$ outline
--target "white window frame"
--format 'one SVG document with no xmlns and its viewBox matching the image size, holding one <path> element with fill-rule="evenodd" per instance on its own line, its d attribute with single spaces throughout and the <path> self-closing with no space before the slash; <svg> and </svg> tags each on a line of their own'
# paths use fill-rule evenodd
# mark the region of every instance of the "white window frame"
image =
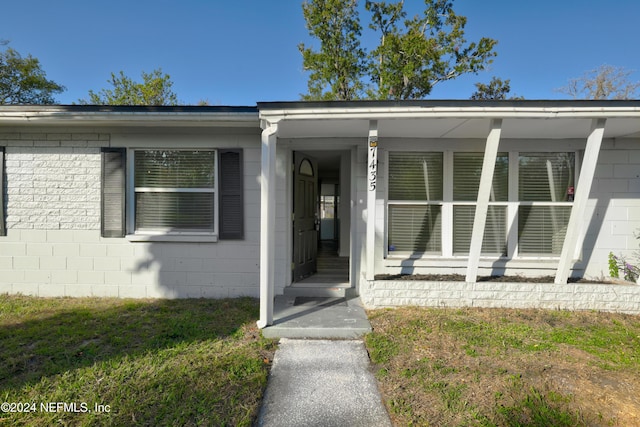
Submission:
<svg viewBox="0 0 640 427">
<path fill-rule="evenodd" d="M 514 228 L 514 243 L 512 259 L 527 260 L 559 260 L 561 254 L 521 254 L 519 250 L 518 233 L 519 218 L 518 214 L 520 206 L 573 206 L 573 202 L 531 201 L 519 201 L 519 176 L 520 154 L 525 152 L 528 153 L 574 153 L 574 188 L 576 188 L 578 182 L 580 170 L 579 150 L 573 149 L 564 150 L 556 149 L 553 150 L 527 149 L 510 152 L 510 164 L 509 201 L 515 211 L 513 215 L 514 222 L 511 223 Z M 515 175 L 511 181 L 511 173 Z M 510 186 L 513 182 L 513 188 Z M 515 197 L 511 200 L 512 195 Z M 512 171 L 511 166 L 514 166 Z"/>
<path fill-rule="evenodd" d="M 385 187 L 384 252 L 384 257 L 388 259 L 448 259 L 464 261 L 468 259 L 468 254 L 453 254 L 453 207 L 457 205 L 470 205 L 475 206 L 478 202 L 468 201 L 453 201 L 453 154 L 457 152 L 478 152 L 471 149 L 443 149 L 437 146 L 430 149 L 419 149 L 411 147 L 407 148 L 385 150 L 385 175 L 389 180 L 389 154 L 396 151 L 405 152 L 410 151 L 443 152 L 443 201 L 415 201 L 389 200 L 389 183 Z M 416 255 L 404 253 L 389 252 L 389 205 L 441 205 L 441 254 L 432 252 Z M 508 153 L 509 159 L 508 190 L 508 201 L 489 202 L 493 206 L 506 206 L 506 219 L 507 223 L 506 236 L 506 255 L 481 254 L 480 259 L 497 261 L 519 261 L 536 260 L 549 261 L 559 259 L 560 254 L 520 254 L 518 248 L 518 211 L 520 206 L 573 206 L 573 202 L 519 201 L 519 157 L 521 152 L 538 152 L 542 153 L 555 152 L 574 153 L 574 187 L 578 183 L 580 171 L 580 153 L 578 149 L 568 147 L 564 151 L 560 146 L 552 150 L 544 149 L 509 150 L 502 149 L 498 151 Z"/>
<path fill-rule="evenodd" d="M 219 231 L 219 180 L 218 157 L 217 149 L 198 147 L 187 148 L 183 147 L 178 148 L 164 147 L 136 147 L 127 149 L 127 190 L 126 195 L 127 209 L 127 233 L 126 238 L 131 241 L 166 241 L 189 242 L 217 242 Z M 213 231 L 172 231 L 168 229 L 164 230 L 137 230 L 135 226 L 136 222 L 136 196 L 137 192 L 213 193 L 214 197 L 213 226 Z M 135 187 L 135 153 L 141 151 L 152 151 L 155 150 L 178 151 L 204 151 L 213 153 L 214 163 L 214 189 L 204 188 L 163 188 Z"/>
<path fill-rule="evenodd" d="M 451 204 L 452 192 L 452 181 L 447 183 L 448 173 L 452 177 L 451 172 L 448 172 L 448 164 L 452 165 L 453 157 L 450 151 L 436 149 L 430 150 L 420 150 L 414 149 L 394 150 L 386 149 L 384 152 L 384 175 L 387 180 L 385 191 L 385 230 L 384 237 L 385 241 L 384 252 L 384 257 L 395 256 L 389 252 L 389 220 L 390 216 L 389 211 L 390 206 L 408 205 L 413 206 L 440 206 L 441 212 L 441 247 L 440 254 L 434 251 L 425 252 L 421 255 L 410 255 L 412 259 L 441 257 L 446 245 L 451 251 L 452 242 L 443 238 L 447 235 L 447 228 L 452 226 L 445 221 L 446 209 L 452 210 Z M 389 200 L 389 176 L 390 153 L 395 152 L 422 152 L 443 153 L 443 189 L 442 200 Z M 405 257 L 404 252 L 400 252 L 400 257 Z M 451 192 L 447 193 L 449 187 Z"/>
</svg>

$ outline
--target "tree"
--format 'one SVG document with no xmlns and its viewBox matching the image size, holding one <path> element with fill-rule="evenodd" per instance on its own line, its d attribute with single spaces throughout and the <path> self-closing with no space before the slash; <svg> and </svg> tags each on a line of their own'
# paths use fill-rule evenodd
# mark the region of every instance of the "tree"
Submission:
<svg viewBox="0 0 640 427">
<path fill-rule="evenodd" d="M 634 82 L 630 79 L 630 75 L 634 72 L 623 67 L 618 67 L 604 64 L 595 69 L 586 72 L 581 77 L 570 79 L 568 84 L 556 90 L 569 95 L 574 99 L 634 99 L 639 97 L 640 81 Z"/>
<path fill-rule="evenodd" d="M 453 9 L 453 0 L 425 0 L 425 12 L 407 20 L 403 1 L 393 3 L 366 0 L 365 8 L 371 14 L 369 28 L 378 34 L 378 45 L 369 53 L 359 44 L 362 32 L 358 17 L 356 0 L 310 0 L 303 5 L 303 13 L 311 36 L 318 38 L 321 51 L 316 52 L 301 45 L 304 68 L 309 71 L 309 92 L 303 99 L 356 99 L 364 93 L 370 99 L 419 99 L 428 95 L 435 84 L 455 78 L 466 73 L 477 73 L 485 68 L 496 54 L 493 49 L 497 41 L 483 37 L 477 42 L 467 43 L 464 37 L 465 17 L 457 15 Z M 342 90 L 345 86 L 353 90 Z"/>
<path fill-rule="evenodd" d="M 23 57 L 14 49 L 7 47 L 4 51 L 0 52 L 0 105 L 13 104 L 53 104 L 56 102 L 53 95 L 64 91 L 65 87 L 47 79 L 46 74 L 42 69 L 39 60 L 30 55 Z M 9 43 L 5 41 L 0 41 L 0 45 L 5 45 Z"/>
<path fill-rule="evenodd" d="M 503 81 L 503 80 L 497 77 L 492 77 L 492 78 L 489 84 L 479 83 L 475 83 L 476 91 L 471 95 L 470 99 L 475 100 L 506 100 L 504 99 L 518 100 L 525 99 L 522 97 L 518 97 L 514 96 L 508 97 L 509 92 L 511 91 L 509 79 Z"/>
<path fill-rule="evenodd" d="M 456 14 L 453 8 L 453 0 L 425 0 L 426 8 L 422 16 L 417 15 L 401 22 L 406 16 L 403 0 L 397 3 L 377 2 L 367 0 L 365 7 L 373 14 L 370 28 L 380 33 L 380 43 L 374 51 L 369 73 L 374 81 L 374 87 L 370 92 L 371 97 L 381 99 L 420 99 L 428 95 L 437 83 L 452 79 L 467 73 L 477 73 L 485 68 L 496 54 L 493 49 L 497 41 L 487 38 L 482 38 L 477 42 L 466 44 L 463 31 L 468 18 Z"/>
<path fill-rule="evenodd" d="M 298 47 L 302 55 L 304 69 L 310 71 L 308 83 L 308 94 L 302 97 L 307 100 L 343 100 L 358 99 L 362 95 L 364 86 L 361 80 L 364 74 L 365 66 L 366 52 L 360 45 L 361 27 L 358 16 L 356 0 L 311 0 L 305 2 L 302 6 L 307 28 L 311 36 L 316 37 L 320 42 L 320 51 L 315 51 L 301 42 Z"/>
<path fill-rule="evenodd" d="M 122 70 L 118 75 L 111 73 L 111 79 L 107 81 L 114 89 L 103 89 L 96 93 L 90 89 L 89 94 L 89 98 L 79 100 L 79 104 L 108 105 L 177 105 L 178 103 L 176 94 L 171 89 L 173 84 L 168 74 L 163 74 L 161 69 L 156 69 L 150 73 L 142 72 L 143 83 L 137 82 L 126 76 Z"/>
</svg>

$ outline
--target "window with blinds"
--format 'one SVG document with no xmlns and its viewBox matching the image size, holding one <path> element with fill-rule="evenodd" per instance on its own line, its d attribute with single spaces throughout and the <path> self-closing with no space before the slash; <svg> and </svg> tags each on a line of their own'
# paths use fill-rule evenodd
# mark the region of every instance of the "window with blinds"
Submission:
<svg viewBox="0 0 640 427">
<path fill-rule="evenodd" d="M 518 253 L 525 255 L 559 255 L 563 244 L 574 194 L 575 166 L 575 152 L 529 153 L 523 152 L 519 154 L 518 198 L 522 203 L 518 210 Z"/>
<path fill-rule="evenodd" d="M 468 152 L 453 154 L 453 201 L 477 201 L 478 192 L 483 163 L 484 153 Z M 497 155 L 490 197 L 490 202 L 503 201 L 508 201 L 508 174 L 509 158 L 508 153 L 501 152 Z"/>
<path fill-rule="evenodd" d="M 440 254 L 446 256 L 467 255 L 469 251 L 484 156 L 483 152 L 390 152 L 388 166 L 388 252 L 419 254 Z M 481 252 L 484 256 L 557 256 L 561 253 L 575 191 L 576 169 L 576 152 L 498 152 L 496 160 Z M 508 239 L 510 232 L 517 236 L 517 243 Z M 451 239 L 451 244 L 443 245 L 443 239 Z M 516 188 L 508 188 L 511 181 Z"/>
<path fill-rule="evenodd" d="M 476 202 L 482 170 L 484 153 L 478 152 L 460 152 L 453 154 L 453 255 L 460 255 L 468 254 L 471 240 L 475 211 L 475 205 L 458 205 L 454 202 Z M 509 191 L 508 193 L 509 157 L 508 153 L 501 152 L 497 154 L 490 196 L 490 204 L 487 216 L 481 252 L 483 254 L 506 255 L 506 225 L 507 205 L 498 206 L 491 203 L 508 201 Z"/>
<path fill-rule="evenodd" d="M 412 254 L 441 253 L 442 241 L 443 157 L 443 152 L 390 152 L 389 157 L 389 243 L 388 247 L 389 251 L 408 252 Z"/>
<path fill-rule="evenodd" d="M 571 210 L 571 206 L 549 206 L 532 205 L 528 206 L 520 206 L 518 210 L 518 253 L 528 255 L 560 255 L 566 232 Z"/>
<path fill-rule="evenodd" d="M 560 153 L 519 153 L 519 201 L 534 201 L 557 202 L 572 201 L 575 170 L 575 153 L 567 152 Z"/>
<path fill-rule="evenodd" d="M 507 244 L 506 240 L 507 222 L 507 206 L 500 206 L 490 205 L 488 209 L 481 251 L 481 254 L 507 256 Z M 475 206 L 471 205 L 454 205 L 453 210 L 453 251 L 454 255 L 464 255 L 469 253 L 472 232 L 475 212 Z"/>
<path fill-rule="evenodd" d="M 409 252 L 413 254 L 440 253 L 442 244 L 441 240 L 442 230 L 441 209 L 441 205 L 391 205 L 389 208 L 389 251 Z"/>
<path fill-rule="evenodd" d="M 389 157 L 389 200 L 424 201 L 439 201 L 443 199 L 443 152 L 390 152 Z"/>
<path fill-rule="evenodd" d="M 215 231 L 215 195 L 216 185 L 215 174 L 216 152 L 199 150 L 137 150 L 134 154 L 135 220 L 136 231 L 149 232 L 206 232 L 211 233 Z"/>
</svg>

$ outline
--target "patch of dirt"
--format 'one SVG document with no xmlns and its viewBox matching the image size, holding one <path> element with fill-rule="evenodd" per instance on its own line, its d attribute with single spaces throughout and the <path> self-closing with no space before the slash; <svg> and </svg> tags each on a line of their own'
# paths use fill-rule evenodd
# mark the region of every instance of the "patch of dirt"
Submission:
<svg viewBox="0 0 640 427">
<path fill-rule="evenodd" d="M 448 282 L 446 281 L 459 282 L 465 282 L 465 275 L 459 274 L 379 274 L 375 276 L 375 280 L 427 281 Z M 479 276 L 476 282 L 498 282 L 521 283 L 554 283 L 554 276 L 545 276 L 527 277 L 519 275 L 496 275 L 492 276 Z M 619 279 L 604 278 L 600 279 L 569 278 L 567 283 L 593 283 L 616 284 L 634 284 L 634 283 Z"/>
</svg>

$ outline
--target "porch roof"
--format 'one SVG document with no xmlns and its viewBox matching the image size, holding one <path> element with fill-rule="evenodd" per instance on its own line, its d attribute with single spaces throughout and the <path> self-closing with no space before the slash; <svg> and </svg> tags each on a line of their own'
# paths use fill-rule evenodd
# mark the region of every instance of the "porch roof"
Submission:
<svg viewBox="0 0 640 427">
<path fill-rule="evenodd" d="M 544 101 L 535 100 L 501 101 L 450 100 L 430 100 L 426 101 L 268 102 L 258 103 L 259 116 L 265 122 L 278 124 L 278 136 L 282 138 L 329 138 L 366 137 L 370 120 L 377 120 L 378 137 L 439 138 L 463 139 L 468 138 L 486 138 L 491 119 L 504 119 L 501 138 L 530 139 L 540 138 L 547 139 L 583 138 L 590 132 L 592 118 L 607 118 L 604 138 L 640 138 L 640 101 L 621 101 L 617 100 L 597 101 L 558 100 Z"/>
</svg>

